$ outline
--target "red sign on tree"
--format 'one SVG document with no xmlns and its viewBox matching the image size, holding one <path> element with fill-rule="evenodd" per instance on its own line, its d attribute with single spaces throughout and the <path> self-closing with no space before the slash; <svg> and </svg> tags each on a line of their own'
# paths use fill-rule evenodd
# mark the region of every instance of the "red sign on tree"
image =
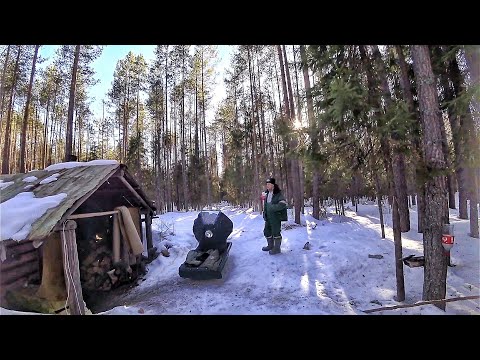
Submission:
<svg viewBox="0 0 480 360">
<path fill-rule="evenodd" d="M 454 242 L 454 236 L 452 235 L 442 235 L 442 244 L 445 250 L 449 251 L 453 246 Z"/>
</svg>

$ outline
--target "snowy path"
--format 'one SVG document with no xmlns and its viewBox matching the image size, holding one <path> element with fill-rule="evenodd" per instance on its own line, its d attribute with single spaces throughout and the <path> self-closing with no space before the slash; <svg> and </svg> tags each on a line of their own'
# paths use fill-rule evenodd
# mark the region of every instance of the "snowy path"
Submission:
<svg viewBox="0 0 480 360">
<path fill-rule="evenodd" d="M 401 304 L 394 300 L 396 289 L 394 261 L 393 231 L 386 226 L 386 239 L 381 239 L 377 208 L 373 205 L 360 205 L 358 214 L 349 210 L 346 217 L 329 214 L 327 219 L 317 221 L 309 215 L 301 217 L 303 226 L 297 226 L 283 232 L 282 254 L 274 256 L 260 250 L 265 244 L 262 216 L 250 210 L 227 208 L 222 210 L 234 222 L 234 229 L 228 240 L 232 242 L 232 247 L 224 272 L 224 279 L 203 281 L 180 278 L 177 269 L 185 261 L 188 251 L 198 246 L 192 231 L 193 222 L 199 212 L 163 214 L 156 221 L 153 228 L 159 230 L 167 224 L 174 229 L 175 234 L 167 237 L 172 246 L 169 257 L 160 256 L 150 264 L 145 280 L 121 299 L 122 305 L 104 313 L 107 314 L 180 314 L 364 314 L 361 310 Z M 448 270 L 447 287 L 447 297 L 478 295 L 480 281 L 478 240 L 465 236 L 468 222 L 451 220 L 457 224 L 456 246 L 452 249 L 452 260 L 457 266 Z M 406 304 L 421 300 L 423 277 L 423 268 L 405 268 Z M 421 234 L 416 233 L 416 212 L 412 211 L 412 231 L 403 234 L 403 256 L 423 253 Z M 480 314 L 479 300 L 472 300 L 447 304 L 447 314 Z M 375 314 L 446 314 L 434 306 L 428 305 L 414 308 L 380 312 Z M 383 255 L 381 259 L 369 258 L 368 254 Z M 302 249 L 308 240 L 311 245 L 311 250 Z M 386 218 L 387 226 L 391 220 L 387 213 Z M 318 223 L 314 229 L 310 225 L 314 222 Z M 157 235 L 156 246 L 160 246 Z"/>
</svg>

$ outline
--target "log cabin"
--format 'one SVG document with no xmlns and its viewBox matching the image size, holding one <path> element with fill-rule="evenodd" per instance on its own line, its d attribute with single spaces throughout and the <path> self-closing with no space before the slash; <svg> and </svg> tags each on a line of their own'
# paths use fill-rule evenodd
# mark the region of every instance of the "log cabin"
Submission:
<svg viewBox="0 0 480 360">
<path fill-rule="evenodd" d="M 88 162 L 70 162 L 52 165 L 42 170 L 25 173 L 0 175 L 0 306 L 12 310 L 53 313 L 84 314 L 88 312 L 87 295 L 111 291 L 121 285 L 134 281 L 145 273 L 145 266 L 159 254 L 152 242 L 152 220 L 156 213 L 155 203 L 150 200 L 124 164 L 109 160 L 95 160 Z"/>
</svg>

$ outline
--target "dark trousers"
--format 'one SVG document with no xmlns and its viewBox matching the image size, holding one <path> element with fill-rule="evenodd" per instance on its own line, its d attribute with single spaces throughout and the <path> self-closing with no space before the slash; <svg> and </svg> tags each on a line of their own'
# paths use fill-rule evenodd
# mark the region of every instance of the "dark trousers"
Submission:
<svg viewBox="0 0 480 360">
<path fill-rule="evenodd" d="M 281 228 L 281 222 L 276 220 L 267 219 L 265 222 L 264 232 L 264 236 L 268 238 L 273 236 L 273 237 L 277 238 L 281 237 L 281 232 L 280 234 Z"/>
</svg>

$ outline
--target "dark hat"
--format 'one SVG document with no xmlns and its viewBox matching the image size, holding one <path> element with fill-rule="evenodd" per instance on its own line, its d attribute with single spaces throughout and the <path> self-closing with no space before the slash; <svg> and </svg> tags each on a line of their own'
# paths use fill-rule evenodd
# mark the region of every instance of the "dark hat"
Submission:
<svg viewBox="0 0 480 360">
<path fill-rule="evenodd" d="M 274 185 L 275 183 L 275 178 L 270 178 L 266 180 L 266 183 L 270 183 Z"/>
</svg>

